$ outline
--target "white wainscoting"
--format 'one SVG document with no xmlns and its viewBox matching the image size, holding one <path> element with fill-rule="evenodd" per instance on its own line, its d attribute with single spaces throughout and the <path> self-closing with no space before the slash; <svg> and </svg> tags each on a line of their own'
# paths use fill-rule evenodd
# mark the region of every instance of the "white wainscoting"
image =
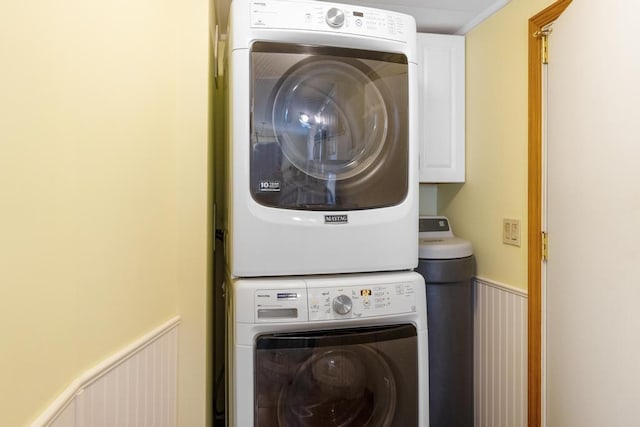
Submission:
<svg viewBox="0 0 640 427">
<path fill-rule="evenodd" d="M 527 425 L 527 303 L 528 297 L 526 291 L 481 278 L 475 280 L 474 354 L 474 423 L 476 427 L 523 427 Z"/>
<path fill-rule="evenodd" d="M 179 316 L 162 325 L 84 374 L 73 382 L 31 426 L 36 427 L 120 427 L 124 426 L 175 427 L 177 422 L 177 365 Z"/>
</svg>

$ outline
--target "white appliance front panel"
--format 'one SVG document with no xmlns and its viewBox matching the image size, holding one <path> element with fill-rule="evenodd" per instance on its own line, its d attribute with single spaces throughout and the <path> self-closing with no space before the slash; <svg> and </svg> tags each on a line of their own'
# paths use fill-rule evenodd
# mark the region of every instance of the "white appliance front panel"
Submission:
<svg viewBox="0 0 640 427">
<path fill-rule="evenodd" d="M 231 43 L 234 47 L 230 56 L 230 109 L 228 181 L 229 185 L 227 255 L 231 275 L 235 277 L 273 276 L 407 270 L 417 267 L 418 257 L 417 231 L 418 202 L 417 99 L 417 66 L 412 62 L 408 62 L 408 189 L 406 198 L 398 205 L 373 209 L 341 211 L 318 211 L 281 209 L 259 205 L 250 194 L 250 129 L 249 122 L 251 107 L 250 42 L 259 35 L 263 41 L 277 40 L 284 41 L 310 42 L 316 45 L 330 45 L 392 52 L 410 55 L 415 46 L 415 41 L 404 43 L 345 34 L 305 33 L 301 31 L 267 30 L 258 34 L 250 29 L 248 14 L 242 7 L 243 2 L 234 2 L 232 17 Z M 240 29 L 234 31 L 234 24 L 243 25 Z"/>
<path fill-rule="evenodd" d="M 417 361 L 426 361 L 418 367 L 418 402 L 428 402 L 428 347 L 425 285 L 422 276 L 414 272 L 383 273 L 302 277 L 258 278 L 236 279 L 230 283 L 231 308 L 229 352 L 230 398 L 230 427 L 255 427 L 255 356 L 257 337 L 266 334 L 318 331 L 409 324 L 415 325 L 417 333 Z M 361 292 L 371 290 L 374 296 L 374 288 L 380 300 L 380 306 L 376 308 L 377 316 L 338 317 L 324 320 L 301 316 L 296 319 L 282 319 L 278 322 L 266 322 L 257 317 L 257 308 L 269 305 L 278 308 L 305 307 L 300 301 L 300 296 L 328 293 L 332 296 L 349 291 Z M 429 414 L 428 405 L 420 405 L 418 427 L 428 427 Z M 403 363 L 399 358 L 388 363 Z M 415 307 L 410 306 L 410 301 L 415 303 Z"/>
</svg>

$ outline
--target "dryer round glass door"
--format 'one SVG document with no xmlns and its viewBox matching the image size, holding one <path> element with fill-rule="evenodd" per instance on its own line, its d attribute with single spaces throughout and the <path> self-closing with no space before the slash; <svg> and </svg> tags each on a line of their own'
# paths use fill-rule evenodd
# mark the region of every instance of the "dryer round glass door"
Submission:
<svg viewBox="0 0 640 427">
<path fill-rule="evenodd" d="M 277 89 L 272 111 L 275 136 L 287 160 L 303 173 L 322 180 L 341 180 L 355 176 L 366 170 L 374 163 L 384 147 L 388 125 L 388 117 L 384 100 L 377 87 L 362 70 L 347 62 L 321 59 L 303 62 L 287 75 Z"/>
<path fill-rule="evenodd" d="M 346 210 L 376 208 L 397 205 L 405 199 L 408 189 L 408 65 L 405 55 L 351 49 L 261 42 L 255 42 L 251 49 L 252 90 L 251 137 L 251 194 L 258 203 L 276 208 L 311 210 Z"/>
</svg>

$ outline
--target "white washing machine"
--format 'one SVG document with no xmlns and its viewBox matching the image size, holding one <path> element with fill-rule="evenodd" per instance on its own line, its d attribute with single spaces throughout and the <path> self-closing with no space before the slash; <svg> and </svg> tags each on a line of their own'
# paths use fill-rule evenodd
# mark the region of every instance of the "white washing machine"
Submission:
<svg viewBox="0 0 640 427">
<path fill-rule="evenodd" d="M 376 9 L 315 1 L 234 0 L 231 6 L 229 38 L 230 130 L 228 151 L 229 183 L 227 253 L 231 276 L 244 277 L 402 270 L 414 268 L 417 264 L 417 234 L 418 195 L 416 127 L 417 122 L 415 22 L 411 16 Z"/>
<path fill-rule="evenodd" d="M 227 420 L 230 427 L 423 427 L 428 425 L 428 350 L 425 287 L 423 277 L 414 272 L 397 272 L 338 276 L 240 279 L 235 281 L 230 290 L 228 345 L 228 397 Z"/>
</svg>

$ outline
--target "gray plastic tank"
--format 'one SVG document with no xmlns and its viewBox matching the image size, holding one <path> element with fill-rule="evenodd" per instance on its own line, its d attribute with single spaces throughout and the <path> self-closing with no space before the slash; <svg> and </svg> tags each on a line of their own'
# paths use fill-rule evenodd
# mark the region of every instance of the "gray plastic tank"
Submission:
<svg viewBox="0 0 640 427">
<path fill-rule="evenodd" d="M 428 328 L 429 362 L 429 383 L 430 427 L 473 427 L 473 281 L 475 266 L 471 243 L 454 236 L 447 218 L 430 216 L 419 218 L 419 262 L 417 270 L 424 278 L 426 283 Z"/>
</svg>

